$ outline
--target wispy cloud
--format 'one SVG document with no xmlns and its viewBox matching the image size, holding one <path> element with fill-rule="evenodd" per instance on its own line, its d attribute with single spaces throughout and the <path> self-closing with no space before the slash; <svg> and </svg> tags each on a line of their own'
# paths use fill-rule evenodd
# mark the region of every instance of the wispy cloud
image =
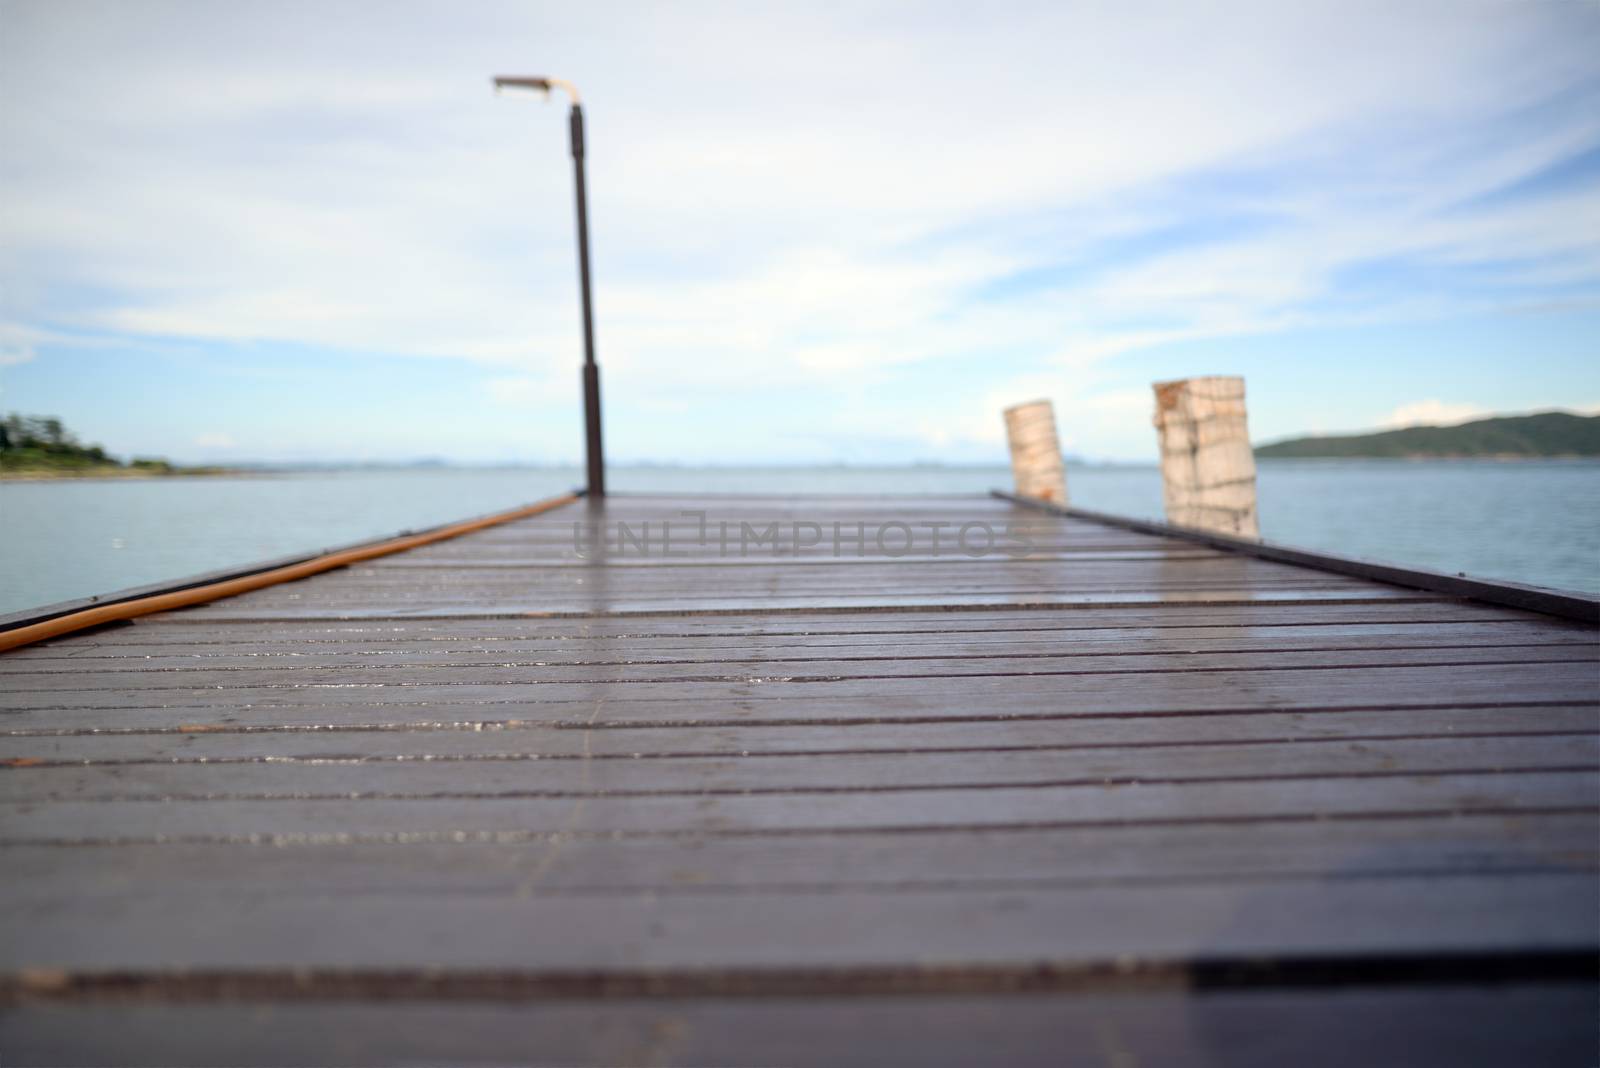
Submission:
<svg viewBox="0 0 1600 1068">
<path fill-rule="evenodd" d="M 1398 406 L 1383 419 L 1381 425 L 1386 428 L 1400 428 L 1423 425 L 1432 426 L 1450 426 L 1484 417 L 1492 413 L 1479 405 L 1468 403 L 1447 403 L 1434 398 Z"/>
<path fill-rule="evenodd" d="M 22 345 L 0 344 L 0 366 L 15 366 L 34 360 L 35 354 L 31 346 Z"/>
<path fill-rule="evenodd" d="M 545 382 L 567 383 L 578 355 L 568 167 L 561 109 L 489 95 L 486 77 L 537 53 L 587 90 L 601 357 L 613 379 L 662 412 L 786 397 L 771 418 L 790 433 L 870 433 L 887 418 L 931 447 L 996 445 L 998 412 L 974 408 L 1036 391 L 1057 399 L 1068 439 L 1087 452 L 1125 450 L 1144 385 L 1122 368 L 1128 356 L 1219 339 L 1261 338 L 1322 327 L 1461 317 L 1556 301 L 1600 303 L 1600 219 L 1589 159 L 1600 142 L 1600 15 L 1575 5 L 1337 3 L 1016 7 L 978 17 L 920 5 L 873 5 L 841 12 L 764 5 L 356 6 L 339 18 L 318 7 L 76 6 L 11 2 L 0 64 L 1 169 L 0 268 L 12 284 L 2 313 L 32 332 L 231 342 L 279 341 L 324 350 L 465 361 L 485 369 L 488 396 L 504 407 L 538 403 Z M 0 340 L 12 363 L 43 345 Z"/>
<path fill-rule="evenodd" d="M 516 408 L 534 407 L 547 402 L 552 391 L 550 382 L 540 377 L 530 375 L 493 376 L 484 381 L 483 386 L 491 400 L 496 404 Z"/>
</svg>

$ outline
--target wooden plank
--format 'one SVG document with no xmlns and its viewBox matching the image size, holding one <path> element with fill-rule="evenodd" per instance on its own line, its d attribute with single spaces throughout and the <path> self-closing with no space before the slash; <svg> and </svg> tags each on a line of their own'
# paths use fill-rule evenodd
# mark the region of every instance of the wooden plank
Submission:
<svg viewBox="0 0 1600 1068">
<path fill-rule="evenodd" d="M 371 761 L 328 759 L 287 764 L 271 761 L 221 765 L 201 762 L 96 766 L 12 767 L 0 774 L 0 802 L 300 799 L 695 796 L 1033 787 L 1101 784 L 1106 786 L 1417 774 L 1514 772 L 1600 768 L 1600 735 L 1585 734 L 1547 737 L 1439 738 L 1331 744 L 1274 743 L 1254 746 L 1158 747 L 885 754 L 835 753 L 828 761 L 681 758 L 596 761 Z"/>
<path fill-rule="evenodd" d="M 264 894 L 242 899 L 196 896 L 79 899 L 66 911 L 56 899 L 16 907 L 9 913 L 0 963 L 6 970 L 409 969 L 507 969 L 535 973 L 614 971 L 627 976 L 661 970 L 868 968 L 895 964 L 910 972 L 951 961 L 978 968 L 1141 960 L 1175 960 L 1566 951 L 1592 953 L 1600 942 L 1600 897 L 1592 873 L 1327 879 L 1137 887 L 914 892 L 908 888 L 834 893 L 518 896 L 384 893 L 350 896 Z"/>
<path fill-rule="evenodd" d="M 835 753 L 988 752 L 1045 748 L 1086 751 L 1108 746 L 1185 748 L 1273 744 L 1349 744 L 1393 738 L 1448 738 L 1594 734 L 1600 731 L 1600 706 L 1432 708 L 1161 717 L 1091 716 L 1035 720 L 982 718 L 933 722 L 922 719 L 775 726 L 726 721 L 715 725 L 591 728 L 580 725 L 465 723 L 377 730 L 358 723 L 327 723 L 303 727 L 218 725 L 216 729 L 95 730 L 0 734 L 0 760 L 30 764 L 122 761 L 278 761 L 335 759 L 412 760 L 633 759 L 693 755 L 747 759 L 804 759 Z"/>
<path fill-rule="evenodd" d="M 433 581 L 414 581 L 405 571 L 349 577 L 347 582 L 318 584 L 316 600 L 331 609 L 362 603 L 403 605 L 414 601 L 484 604 L 549 601 L 552 608 L 564 604 L 605 607 L 600 598 L 639 602 L 678 600 L 685 602 L 749 600 L 766 595 L 776 603 L 804 598 L 869 596 L 893 605 L 903 598 L 996 596 L 1001 594 L 1104 595 L 1127 592 L 1148 595 L 1210 593 L 1213 600 L 1298 591 L 1374 595 L 1399 591 L 1346 578 L 1299 575 L 1256 575 L 1218 571 L 1173 575 L 1162 581 L 1129 572 L 1062 574 L 1015 564 L 989 568 L 998 574 L 960 573 L 951 564 L 932 570 L 905 565 L 905 577 L 880 574 L 850 575 L 865 568 L 786 569 L 755 567 L 606 569 L 606 582 L 597 589 L 592 569 L 556 569 L 507 575 L 494 572 L 453 572 Z M 306 587 L 287 584 L 220 603 L 257 609 L 263 615 L 304 600 Z M 211 613 L 213 605 L 185 610 L 197 617 Z"/>
<path fill-rule="evenodd" d="M 174 669 L 326 667 L 392 662 L 457 665 L 522 663 L 728 663 L 761 660 L 790 663 L 820 660 L 890 660 L 990 656 L 1011 657 L 1202 653 L 1218 656 L 1248 652 L 1438 648 L 1499 649 L 1565 645 L 1579 652 L 1600 650 L 1600 641 L 1587 633 L 1520 623 L 1483 622 L 1470 624 L 1419 625 L 1402 633 L 1384 624 L 1309 625 L 1265 631 L 1233 627 L 1194 627 L 1176 635 L 1164 630 L 1120 628 L 1051 631 L 1045 630 L 879 634 L 876 641 L 864 644 L 858 635 L 741 635 L 736 641 L 721 637 L 630 637 L 623 643 L 612 637 L 578 636 L 469 641 L 410 640 L 319 642 L 274 641 L 218 643 L 207 646 L 177 646 L 164 642 L 110 646 L 89 655 L 65 656 L 50 648 L 0 665 L 0 677 L 20 684 L 26 676 L 51 672 L 83 674 L 131 669 L 153 672 Z"/>
<path fill-rule="evenodd" d="M 392 560 L 385 558 L 362 565 L 362 573 L 374 572 L 391 577 L 412 572 L 532 570 L 539 571 L 592 567 L 601 562 L 611 568 L 715 569 L 727 566 L 747 566 L 847 569 L 861 567 L 882 570 L 964 564 L 974 568 L 1022 563 L 1056 567 L 1083 564 L 1176 564 L 1189 561 L 1225 562 L 1238 559 L 1222 551 L 1196 546 L 1177 546 L 1154 539 L 1143 542 L 1085 542 L 1064 537 L 1055 532 L 1029 533 L 1025 545 L 1003 540 L 999 531 L 992 546 L 987 536 L 947 528 L 936 538 L 925 534 L 909 538 L 897 537 L 880 548 L 871 532 L 866 546 L 857 546 L 854 533 L 835 544 L 830 532 L 822 542 L 766 537 L 766 530 L 745 534 L 742 547 L 738 531 L 730 531 L 727 545 L 683 543 L 679 535 L 654 528 L 632 534 L 619 544 L 614 533 L 607 533 L 610 542 L 595 545 L 569 535 L 540 540 L 438 547 Z"/>
<path fill-rule="evenodd" d="M 866 559 L 826 556 L 795 559 L 765 550 L 738 551 L 735 545 L 726 556 L 700 560 L 622 554 L 605 561 L 606 570 L 624 573 L 629 583 L 672 586 L 701 581 L 738 585 L 779 575 L 788 583 L 842 584 L 857 581 L 896 583 L 955 580 L 978 582 L 1033 577 L 1089 581 L 1172 582 L 1262 580 L 1307 581 L 1323 579 L 1345 585 L 1360 581 L 1341 576 L 1325 576 L 1292 566 L 1252 560 L 1223 553 L 1058 553 L 1046 556 L 992 552 L 977 556 L 953 550 L 937 555 Z M 331 574 L 320 586 L 333 589 L 438 583 L 466 586 L 509 578 L 550 584 L 575 582 L 596 564 L 573 556 L 557 564 L 512 565 L 476 557 L 451 562 L 412 558 L 395 565 L 362 564 Z"/>
<path fill-rule="evenodd" d="M 1050 828 L 946 829 L 934 833 L 707 837 L 697 839 L 580 837 L 562 841 L 448 841 L 254 844 L 242 842 L 76 847 L 0 846 L 7 875 L 0 897 L 5 908 L 55 897 L 236 896 L 376 893 L 515 895 L 741 892 L 823 893 L 901 887 L 954 890 L 1132 885 L 1253 880 L 1594 871 L 1600 862 L 1600 811 L 1583 814 L 1461 815 L 1332 820 L 1310 827 L 1303 821 Z"/>
<path fill-rule="evenodd" d="M 1217 991 L 1197 998 L 1180 989 L 861 998 L 515 1000 L 303 1003 L 285 1002 L 30 1004 L 5 1011 L 0 1020 L 10 1059 L 21 1065 L 121 1064 L 346 1065 L 432 1064 L 653 1065 L 759 1064 L 864 1066 L 885 1064 L 1057 1066 L 1066 1058 L 1107 1065 L 1178 1064 L 1209 1054 L 1241 1068 L 1447 1063 L 1454 1066 L 1583 1065 L 1592 1062 L 1594 987 L 1583 983 L 1522 983 L 1487 986 L 1369 987 L 1343 990 Z"/>
<path fill-rule="evenodd" d="M 411 556 L 399 567 L 378 561 L 353 565 L 335 580 L 396 580 L 408 575 L 470 581 L 490 572 L 519 569 L 507 563 L 526 556 L 531 578 L 556 579 L 584 568 L 622 569 L 635 581 L 664 580 L 696 574 L 737 582 L 741 572 L 780 571 L 794 582 L 856 574 L 909 577 L 935 574 L 946 569 L 975 576 L 1024 569 L 1042 573 L 1138 574 L 1174 578 L 1184 573 L 1340 579 L 1351 577 L 1176 542 L 1086 543 L 1061 537 L 1058 532 L 1036 532 L 995 525 L 976 537 L 970 524 L 964 537 L 954 527 L 926 540 L 903 534 L 904 523 L 865 525 L 865 543 L 856 529 L 837 541 L 830 535 L 819 545 L 774 540 L 775 523 L 759 530 L 747 523 L 704 545 L 682 545 L 675 534 L 669 543 L 660 531 L 605 544 L 570 537 L 556 542 L 505 544 L 480 551 L 476 545 L 455 546 L 453 555 Z M 451 561 L 465 565 L 457 576 Z"/>
<path fill-rule="evenodd" d="M 977 656 L 893 655 L 849 658 L 767 659 L 737 655 L 726 659 L 634 659 L 617 649 L 608 660 L 509 662 L 502 657 L 444 665 L 405 659 L 370 660 L 322 666 L 256 662 L 227 667 L 183 666 L 97 671 L 38 671 L 9 673 L 7 694 L 16 701 L 52 699 L 46 695 L 140 688 L 148 693 L 199 688 L 227 691 L 281 687 L 360 685 L 405 686 L 493 685 L 542 686 L 600 681 L 613 685 L 689 681 L 743 683 L 754 677 L 828 681 L 911 677 L 949 679 L 1010 675 L 1039 677 L 1138 673 L 1428 666 L 1466 666 L 1500 664 L 1595 664 L 1600 661 L 1600 644 L 1546 643 L 1519 646 L 1382 646 L 1328 649 L 1088 651 L 1006 652 L 985 649 Z"/>
<path fill-rule="evenodd" d="M 692 600 L 667 596 L 623 597 L 596 590 L 558 600 L 551 596 L 502 597 L 495 600 L 462 600 L 422 595 L 381 604 L 334 603 L 319 605 L 288 602 L 260 606 L 228 601 L 181 611 L 186 618 L 220 624 L 239 622 L 318 622 L 405 619 L 467 619 L 515 615 L 579 618 L 640 615 L 851 612 L 891 607 L 908 611 L 943 610 L 949 608 L 1087 608 L 1104 606 L 1233 605 L 1273 604 L 1296 605 L 1346 604 L 1357 605 L 1396 601 L 1432 601 L 1430 596 L 1390 587 L 1329 587 L 1316 585 L 1303 589 L 1258 589 L 1220 588 L 1154 592 L 1146 591 L 1042 592 L 1029 588 L 1002 588 L 981 592 L 943 594 L 929 592 L 800 594 L 779 596 L 713 596 Z"/>
<path fill-rule="evenodd" d="M 1279 602 L 1222 606 L 1188 603 L 1151 607 L 1106 605 L 1025 607 L 1012 605 L 970 610 L 940 606 L 923 611 L 893 610 L 712 617 L 675 614 L 627 619 L 589 618 L 577 623 L 565 618 L 509 617 L 491 619 L 407 620 L 360 622 L 198 622 L 183 613 L 168 613 L 7 653 L 7 659 L 44 650 L 88 651 L 131 641 L 161 641 L 201 646 L 237 640 L 340 641 L 352 638 L 383 640 L 387 635 L 445 640 L 481 640 L 595 635 L 670 636 L 761 634 L 852 634 L 1008 630 L 1063 631 L 1133 626 L 1157 631 L 1202 626 L 1269 628 L 1341 623 L 1369 623 L 1399 626 L 1505 621 L 1562 627 L 1593 635 L 1594 627 L 1522 611 L 1453 601 L 1376 601 L 1367 603 L 1298 605 Z"/>
<path fill-rule="evenodd" d="M 1560 705 L 1595 701 L 1594 669 L 1590 663 L 1472 664 L 1457 661 L 1436 665 L 1203 670 L 1187 672 L 933 676 L 858 678 L 749 673 L 712 681 L 680 680 L 623 685 L 596 677 L 592 681 L 509 684 L 385 685 L 373 681 L 304 686 L 63 691 L 48 694 L 0 692 L 0 726 L 5 729 L 179 725 L 202 723 L 426 723 L 466 719 L 598 722 L 635 722 L 708 721 L 720 718 L 797 722 L 823 719 L 888 720 L 906 717 L 970 717 L 974 715 L 1191 714 L 1207 712 L 1317 708 L 1438 707 L 1465 704 L 1524 704 L 1530 695 Z"/>
<path fill-rule="evenodd" d="M 1026 563 L 1038 566 L 1077 566 L 1142 563 L 1171 565 L 1182 561 L 1230 561 L 1228 554 L 1202 548 L 1182 549 L 1142 546 L 1081 546 L 1035 539 L 1025 554 L 1008 555 L 969 540 L 966 552 L 948 532 L 938 545 L 913 545 L 903 552 L 897 543 L 887 551 L 874 548 L 870 554 L 834 553 L 831 544 L 818 545 L 763 542 L 759 550 L 749 545 L 741 555 L 736 541 L 725 556 L 713 546 L 708 553 L 681 551 L 677 546 L 660 546 L 658 540 L 639 550 L 630 543 L 621 550 L 613 548 L 604 561 L 608 568 L 660 568 L 671 572 L 736 567 L 839 569 L 867 568 L 945 567 L 957 562 L 976 568 Z M 363 566 L 361 574 L 371 573 L 389 581 L 410 574 L 425 579 L 446 572 L 530 572 L 593 567 L 591 560 L 574 556 L 570 542 L 530 547 L 519 543 L 494 549 L 457 547 L 453 555 L 445 552 L 380 559 Z"/>
<path fill-rule="evenodd" d="M 575 834 L 703 835 L 1010 826 L 1068 826 L 1161 821 L 1180 823 L 1274 819 L 1329 819 L 1348 815 L 1589 810 L 1600 804 L 1600 783 L 1590 771 L 1537 771 L 1482 774 L 1416 774 L 1405 776 L 1093 785 L 817 792 L 798 799 L 793 793 L 704 795 L 543 797 L 537 796 L 371 800 L 226 800 L 117 804 L 80 801 L 0 804 L 0 843 L 306 840 L 329 836 L 339 840 L 452 835 L 519 838 Z"/>
<path fill-rule="evenodd" d="M 1049 568 L 1026 563 L 989 562 L 986 566 L 953 564 L 774 568 L 764 563 L 692 568 L 675 566 L 607 567 L 604 595 L 642 600 L 675 597 L 690 600 L 766 595 L 783 598 L 863 592 L 885 597 L 1016 592 L 1082 593 L 1192 591 L 1373 590 L 1357 579 L 1301 573 L 1261 572 L 1232 567 L 1169 569 L 1072 565 Z M 450 570 L 434 572 L 374 569 L 316 584 L 318 598 L 334 605 L 362 598 L 397 601 L 409 596 L 469 600 L 509 597 L 568 599 L 594 594 L 594 568 Z M 286 584 L 241 596 L 236 602 L 264 608 L 302 599 L 309 585 Z M 203 615 L 207 605 L 190 610 Z"/>
</svg>

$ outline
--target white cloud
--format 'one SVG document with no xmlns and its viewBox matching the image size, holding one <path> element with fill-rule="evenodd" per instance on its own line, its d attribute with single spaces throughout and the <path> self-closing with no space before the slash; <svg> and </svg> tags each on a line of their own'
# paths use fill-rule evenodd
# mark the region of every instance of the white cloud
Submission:
<svg viewBox="0 0 1600 1068">
<path fill-rule="evenodd" d="M 550 403 L 552 399 L 551 383 L 546 378 L 529 375 L 512 375 L 489 378 L 483 384 L 491 400 L 496 404 L 517 408 L 541 407 Z"/>
<path fill-rule="evenodd" d="M 1516 123 L 1491 144 L 1479 127 L 1588 77 L 1600 19 L 1557 5 L 1316 3 L 1017 7 L 983 14 L 893 4 L 818 13 L 806 5 L 348 5 L 340 19 L 315 6 L 75 5 L 12 2 L 0 60 L 0 143 L 18 164 L 0 172 L 0 281 L 21 278 L 4 316 L 35 325 L 197 339 L 286 341 L 306 346 L 466 360 L 492 370 L 484 387 L 497 405 L 539 405 L 553 382 L 567 395 L 579 354 L 564 109 L 490 94 L 488 75 L 516 70 L 531 40 L 588 98 L 599 354 L 609 386 L 665 411 L 700 412 L 715 399 L 811 389 L 835 427 L 867 433 L 891 416 L 930 443 L 998 444 L 998 403 L 1031 382 L 1057 401 L 1066 434 L 1090 453 L 1150 436 L 1133 418 L 1138 388 L 1107 370 L 1120 355 L 1178 342 L 1257 335 L 1313 324 L 1457 314 L 1498 298 L 1382 291 L 1347 306 L 1330 301 L 1341 273 L 1388 257 L 1495 266 L 1532 285 L 1600 282 L 1592 197 L 1509 203 L 1473 213 L 1450 209 L 1594 144 L 1600 121 L 1582 114 Z M 1096 245 L 1235 212 L 1263 216 L 1269 225 L 1107 268 Z M 899 403 L 874 394 L 958 361 L 994 365 L 992 386 Z M 998 280 L 1067 264 L 1100 268 L 997 301 L 972 296 Z M 1271 182 L 1187 188 L 1183 180 L 1207 170 L 1258 174 L 1271 164 Z"/>
<path fill-rule="evenodd" d="M 20 324 L 0 321 L 0 367 L 20 365 L 32 361 L 36 356 L 36 345 L 41 339 L 41 332 L 24 327 Z"/>
<path fill-rule="evenodd" d="M 1380 425 L 1386 428 L 1398 428 L 1423 425 L 1434 426 L 1448 426 L 1466 422 L 1493 414 L 1487 409 L 1473 403 L 1449 403 L 1434 399 L 1427 399 L 1399 406 L 1382 419 Z"/>
<path fill-rule="evenodd" d="M 219 432 L 208 432 L 197 435 L 193 440 L 193 444 L 201 449 L 224 450 L 230 450 L 237 447 L 237 442 L 230 434 Z"/>
</svg>

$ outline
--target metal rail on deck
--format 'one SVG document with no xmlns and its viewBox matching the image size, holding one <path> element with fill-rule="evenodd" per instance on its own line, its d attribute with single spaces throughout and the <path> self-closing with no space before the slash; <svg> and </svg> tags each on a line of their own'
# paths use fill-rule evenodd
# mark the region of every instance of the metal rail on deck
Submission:
<svg viewBox="0 0 1600 1068">
<path fill-rule="evenodd" d="M 306 577 L 348 565 L 416 548 L 542 513 L 579 499 L 586 491 L 578 490 L 513 509 L 342 548 L 303 558 L 278 561 L 176 581 L 168 584 L 30 610 L 0 619 L 0 652 L 108 623 L 119 622 L 162 611 L 192 606 Z"/>
<path fill-rule="evenodd" d="M 1142 533 L 1170 537 L 1271 560 L 1356 577 L 1592 623 L 1600 622 L 1600 600 L 1577 593 L 1520 584 L 1482 579 L 1341 556 L 1154 521 L 1129 518 L 1067 506 L 992 489 L 994 497 L 1048 513 L 1093 521 Z"/>
</svg>

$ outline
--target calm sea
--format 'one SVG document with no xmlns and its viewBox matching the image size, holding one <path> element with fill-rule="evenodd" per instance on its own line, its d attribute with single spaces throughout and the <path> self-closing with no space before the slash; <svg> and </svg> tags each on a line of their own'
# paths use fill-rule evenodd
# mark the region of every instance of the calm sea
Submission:
<svg viewBox="0 0 1600 1068">
<path fill-rule="evenodd" d="M 564 491 L 582 481 L 579 470 L 556 468 L 488 469 L 424 468 L 271 474 L 214 478 L 0 483 L 0 613 L 311 551 L 495 511 Z M 1263 536 L 1275 541 L 1355 556 L 1594 593 L 1600 591 L 1600 463 L 1573 461 L 1273 461 L 1260 464 L 1259 495 Z M 908 493 L 983 492 L 1011 485 L 1006 467 L 768 468 L 618 467 L 609 472 L 613 492 Z M 1075 466 L 1069 469 L 1069 492 L 1080 507 L 1129 516 L 1161 517 L 1159 471 L 1146 466 Z"/>
</svg>

